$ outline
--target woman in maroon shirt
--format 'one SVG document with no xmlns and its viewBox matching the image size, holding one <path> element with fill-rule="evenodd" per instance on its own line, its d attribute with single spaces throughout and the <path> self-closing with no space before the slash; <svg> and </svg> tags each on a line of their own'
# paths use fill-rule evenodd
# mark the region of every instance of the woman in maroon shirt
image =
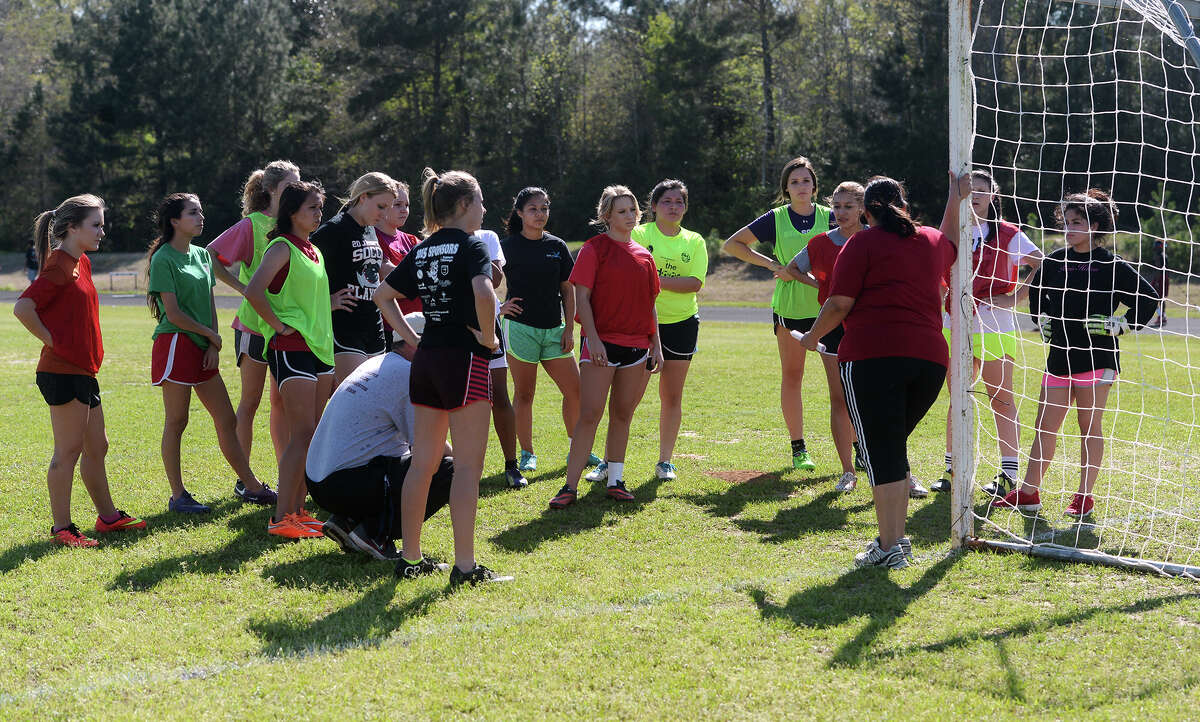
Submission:
<svg viewBox="0 0 1200 722">
<path fill-rule="evenodd" d="M 856 566 L 906 567 L 912 546 L 904 534 L 911 476 L 907 457 L 907 437 L 936 400 L 947 371 L 948 353 L 941 331 L 942 274 L 956 259 L 959 205 L 969 194 L 969 175 L 952 180 L 941 230 L 917 225 L 908 214 L 902 185 L 891 178 L 875 177 L 867 185 L 863 203 L 870 228 L 854 235 L 844 246 L 834 266 L 831 292 L 811 330 L 802 337 L 801 344 L 814 351 L 820 338 L 844 322 L 845 335 L 838 352 L 841 377 L 852 421 L 863 450 L 879 525 L 879 535 L 855 560 Z"/>
</svg>

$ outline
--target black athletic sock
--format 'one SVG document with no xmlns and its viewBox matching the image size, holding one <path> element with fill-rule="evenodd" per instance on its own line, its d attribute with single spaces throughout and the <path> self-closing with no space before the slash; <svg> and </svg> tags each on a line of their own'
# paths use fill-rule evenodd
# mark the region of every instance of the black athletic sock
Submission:
<svg viewBox="0 0 1200 722">
<path fill-rule="evenodd" d="M 505 471 L 517 471 L 518 463 L 516 459 L 509 459 L 505 461 Z"/>
<path fill-rule="evenodd" d="M 791 444 L 792 454 L 795 455 L 804 452 L 806 452 L 806 448 L 804 438 L 798 439 L 792 439 Z"/>
</svg>

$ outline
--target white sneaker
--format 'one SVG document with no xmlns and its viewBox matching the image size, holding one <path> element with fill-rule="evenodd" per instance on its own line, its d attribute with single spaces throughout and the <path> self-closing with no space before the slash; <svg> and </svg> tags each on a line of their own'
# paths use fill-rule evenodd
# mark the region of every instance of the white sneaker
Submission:
<svg viewBox="0 0 1200 722">
<path fill-rule="evenodd" d="M 608 477 L 607 469 L 608 467 L 607 462 L 601 462 L 600 464 L 585 476 L 586 480 L 594 482 L 606 481 Z"/>
<path fill-rule="evenodd" d="M 835 486 L 835 492 L 846 493 L 853 491 L 856 487 L 857 481 L 857 475 L 853 472 L 844 472 Z"/>
<path fill-rule="evenodd" d="M 899 543 L 887 550 L 882 549 L 877 538 L 868 545 L 867 550 L 856 555 L 854 559 L 855 566 L 859 568 L 871 566 L 881 566 L 890 569 L 905 569 L 909 564 Z"/>
<path fill-rule="evenodd" d="M 910 474 L 909 477 L 909 494 L 910 498 L 919 499 L 926 498 L 929 494 L 929 490 L 919 483 L 919 481 L 915 477 Z"/>
<path fill-rule="evenodd" d="M 677 477 L 675 466 L 670 462 L 659 462 L 655 468 L 656 477 L 660 480 L 675 480 Z"/>
</svg>

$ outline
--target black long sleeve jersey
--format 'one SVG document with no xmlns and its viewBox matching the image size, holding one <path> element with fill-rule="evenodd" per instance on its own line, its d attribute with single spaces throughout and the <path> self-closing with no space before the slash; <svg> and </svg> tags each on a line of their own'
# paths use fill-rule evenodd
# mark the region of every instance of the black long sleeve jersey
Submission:
<svg viewBox="0 0 1200 722">
<path fill-rule="evenodd" d="M 1133 328 L 1144 326 L 1154 314 L 1160 299 L 1150 284 L 1137 273 L 1131 265 L 1105 248 L 1097 247 L 1086 253 L 1080 253 L 1068 248 L 1059 249 L 1046 257 L 1030 282 L 1030 312 L 1036 320 L 1040 313 L 1051 319 L 1051 336 L 1046 364 L 1048 373 L 1062 376 L 1108 368 L 1120 372 L 1118 337 L 1090 334 L 1086 328 L 1087 317 L 1097 314 L 1114 316 L 1119 306 L 1127 307 L 1124 317 Z"/>
</svg>

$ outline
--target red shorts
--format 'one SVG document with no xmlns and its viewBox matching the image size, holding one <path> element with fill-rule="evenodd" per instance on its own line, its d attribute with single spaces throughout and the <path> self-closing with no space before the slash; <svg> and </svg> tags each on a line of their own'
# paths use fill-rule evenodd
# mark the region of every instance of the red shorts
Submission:
<svg viewBox="0 0 1200 722">
<path fill-rule="evenodd" d="M 413 404 L 441 410 L 453 411 L 477 401 L 491 401 L 491 378 L 489 368 L 489 356 L 475 354 L 462 349 L 444 347 L 431 349 L 418 347 L 412 363 L 410 375 L 410 399 Z"/>
<path fill-rule="evenodd" d="M 219 369 L 215 368 L 206 370 L 202 369 L 204 352 L 184 333 L 162 333 L 154 338 L 151 373 L 153 385 L 157 386 L 165 382 L 194 386 L 208 381 L 219 373 Z"/>
</svg>

